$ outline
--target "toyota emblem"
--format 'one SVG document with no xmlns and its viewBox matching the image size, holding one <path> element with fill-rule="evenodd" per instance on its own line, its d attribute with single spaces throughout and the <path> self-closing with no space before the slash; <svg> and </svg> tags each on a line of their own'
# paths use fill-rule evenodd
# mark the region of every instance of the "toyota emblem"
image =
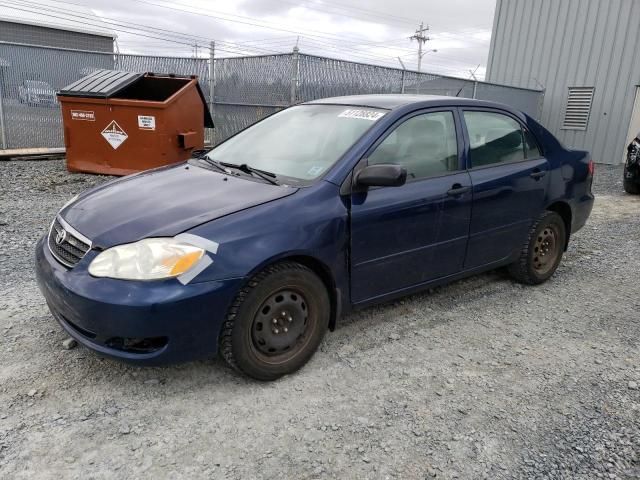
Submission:
<svg viewBox="0 0 640 480">
<path fill-rule="evenodd" d="M 56 245 L 60 245 L 66 240 L 67 234 L 66 230 L 62 229 L 58 231 L 56 235 L 55 240 Z"/>
</svg>

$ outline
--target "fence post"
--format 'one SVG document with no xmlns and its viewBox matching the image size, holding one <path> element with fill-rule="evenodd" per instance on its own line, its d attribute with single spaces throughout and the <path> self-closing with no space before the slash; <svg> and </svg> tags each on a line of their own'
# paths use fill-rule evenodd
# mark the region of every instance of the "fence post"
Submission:
<svg viewBox="0 0 640 480">
<path fill-rule="evenodd" d="M 478 98 L 476 97 L 478 82 L 476 81 L 474 81 L 473 90 L 473 94 L 472 98 L 474 99 Z"/>
<path fill-rule="evenodd" d="M 214 116 L 214 107 L 215 99 L 214 95 L 215 83 L 215 43 L 213 40 L 210 44 L 209 73 L 209 109 L 212 119 Z M 209 129 L 210 133 L 210 143 L 213 145 L 215 142 L 215 126 L 213 129 Z"/>
<path fill-rule="evenodd" d="M 2 69 L 2 65 L 0 65 L 0 131 L 1 141 L 0 145 L 3 149 L 7 149 L 7 143 L 5 126 L 5 122 L 3 104 L 3 96 L 2 87 L 3 77 L 1 67 Z"/>
<path fill-rule="evenodd" d="M 403 67 L 402 71 L 401 80 L 401 94 L 404 94 L 405 92 L 405 70 Z"/>
<path fill-rule="evenodd" d="M 537 116 L 536 120 L 540 121 L 542 119 L 542 115 L 544 107 L 544 103 L 546 91 L 546 88 L 543 88 L 541 93 L 539 96 L 538 101 Z"/>
<path fill-rule="evenodd" d="M 292 105 L 296 103 L 297 99 L 298 88 L 299 78 L 299 49 L 296 45 L 293 49 L 292 62 L 292 79 L 291 83 L 290 104 Z"/>
</svg>

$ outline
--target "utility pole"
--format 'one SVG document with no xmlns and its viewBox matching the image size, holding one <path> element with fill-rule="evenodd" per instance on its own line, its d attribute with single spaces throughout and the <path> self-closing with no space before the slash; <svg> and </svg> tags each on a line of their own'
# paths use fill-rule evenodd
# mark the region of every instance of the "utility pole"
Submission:
<svg viewBox="0 0 640 480">
<path fill-rule="evenodd" d="M 208 101 L 210 114 L 212 118 L 214 117 L 215 105 L 215 96 L 214 92 L 215 86 L 215 41 L 210 41 L 209 54 L 209 97 Z M 215 130 L 210 128 L 210 137 L 209 139 L 212 146 L 215 144 Z"/>
<path fill-rule="evenodd" d="M 0 149 L 7 149 L 7 136 L 5 126 L 3 106 L 2 83 L 2 72 L 3 74 L 2 67 L 5 66 L 1 63 L 3 59 L 0 59 Z"/>
<path fill-rule="evenodd" d="M 113 61 L 114 69 L 116 70 L 119 68 L 120 64 L 120 53 L 118 41 L 117 37 L 114 37 L 114 45 L 115 53 L 113 57 Z"/>
<path fill-rule="evenodd" d="M 298 99 L 298 91 L 300 78 L 299 77 L 300 70 L 299 63 L 300 58 L 299 53 L 298 41 L 296 41 L 296 46 L 294 46 L 292 56 L 292 78 L 291 83 L 290 102 L 290 106 L 296 103 Z"/>
<path fill-rule="evenodd" d="M 405 78 L 406 68 L 400 56 L 397 56 L 398 60 L 400 63 L 402 67 L 401 86 L 401 94 L 404 94 L 405 92 Z"/>
<path fill-rule="evenodd" d="M 430 40 L 430 37 L 425 34 L 429 31 L 429 26 L 424 27 L 424 22 L 421 22 L 420 27 L 416 30 L 415 34 L 408 38 L 418 41 L 418 72 L 421 72 L 422 58 L 424 55 L 423 50 L 423 46 L 426 42 Z"/>
</svg>

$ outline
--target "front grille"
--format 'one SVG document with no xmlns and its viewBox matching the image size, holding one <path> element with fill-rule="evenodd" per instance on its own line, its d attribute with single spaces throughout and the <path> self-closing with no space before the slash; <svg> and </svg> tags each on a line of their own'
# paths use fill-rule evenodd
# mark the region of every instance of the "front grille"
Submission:
<svg viewBox="0 0 640 480">
<path fill-rule="evenodd" d="M 79 238 L 79 234 L 71 229 L 69 226 L 64 227 L 57 217 L 53 223 L 48 236 L 48 245 L 52 254 L 59 262 L 68 267 L 74 267 L 84 256 L 91 249 L 91 244 L 85 239 Z"/>
</svg>

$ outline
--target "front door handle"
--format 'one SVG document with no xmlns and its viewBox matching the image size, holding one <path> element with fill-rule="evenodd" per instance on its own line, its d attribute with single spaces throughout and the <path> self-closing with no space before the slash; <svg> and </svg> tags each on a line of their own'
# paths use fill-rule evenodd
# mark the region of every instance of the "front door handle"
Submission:
<svg viewBox="0 0 640 480">
<path fill-rule="evenodd" d="M 461 195 L 470 191 L 470 187 L 468 186 L 463 186 L 457 183 L 452 186 L 452 188 L 447 191 L 447 195 L 452 196 L 456 196 Z"/>
<path fill-rule="evenodd" d="M 545 176 L 546 175 L 546 171 L 536 169 L 530 173 L 530 177 L 536 180 L 538 180 Z"/>
</svg>

